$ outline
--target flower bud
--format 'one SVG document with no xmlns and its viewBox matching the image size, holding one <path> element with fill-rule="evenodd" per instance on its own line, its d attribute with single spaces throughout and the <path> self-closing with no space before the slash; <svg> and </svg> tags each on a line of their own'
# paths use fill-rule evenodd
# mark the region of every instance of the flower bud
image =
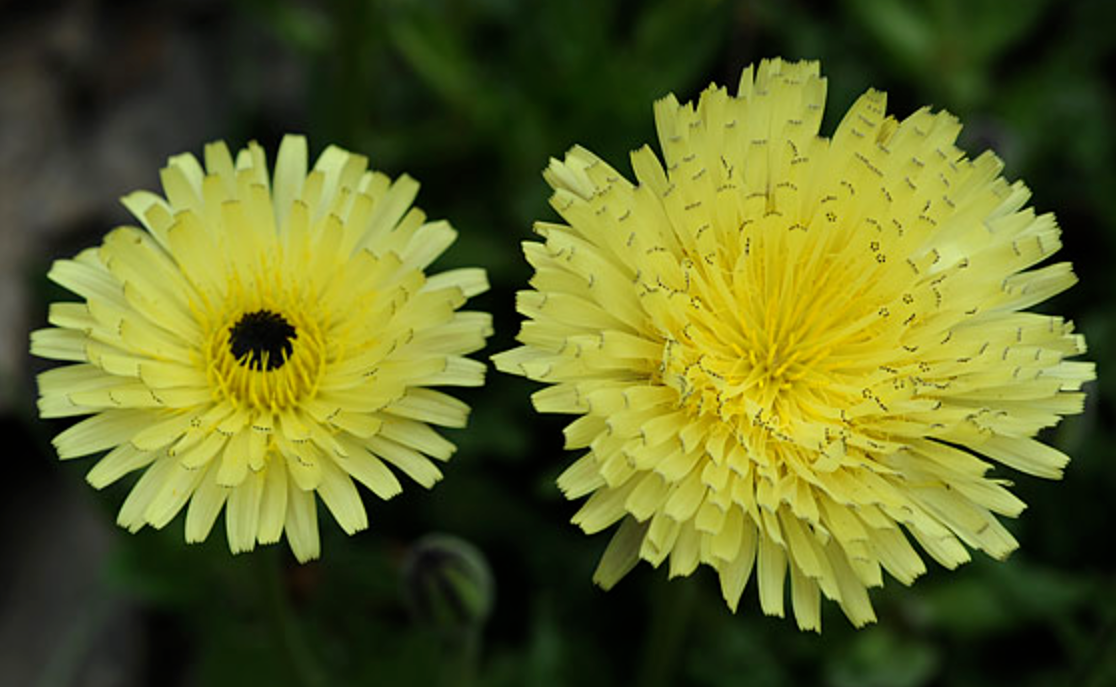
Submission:
<svg viewBox="0 0 1116 687">
<path fill-rule="evenodd" d="M 452 633 L 477 628 L 483 625 L 490 613 L 494 602 L 494 582 L 488 563 L 479 549 L 468 541 L 451 535 L 431 534 L 422 538 L 411 547 L 403 567 L 403 594 L 415 619 L 438 630 Z"/>
</svg>

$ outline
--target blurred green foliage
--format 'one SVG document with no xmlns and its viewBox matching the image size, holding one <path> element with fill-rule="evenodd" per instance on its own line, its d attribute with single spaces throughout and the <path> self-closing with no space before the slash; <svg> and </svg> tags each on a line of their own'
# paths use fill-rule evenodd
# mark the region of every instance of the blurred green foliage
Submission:
<svg viewBox="0 0 1116 687">
<path fill-rule="evenodd" d="M 182 546 L 182 517 L 165 531 L 124 538 L 110 576 L 111 587 L 169 617 L 172 664 L 189 669 L 190 683 L 220 687 L 250 684 L 425 685 L 446 680 L 438 666 L 455 659 L 437 635 L 409 619 L 399 587 L 407 546 L 429 531 L 447 531 L 476 543 L 489 559 L 496 582 L 496 607 L 486 627 L 476 685 L 635 685 L 650 660 L 662 663 L 661 684 L 761 687 L 796 684 L 866 687 L 1116 685 L 1116 562 L 1111 531 L 1116 480 L 1113 385 L 1105 376 L 1116 347 L 1116 303 L 1110 269 L 1116 236 L 1113 66 L 1116 5 L 1100 1 L 846 0 L 837 3 L 448 0 L 342 0 L 321 4 L 276 0 L 240 0 L 231 42 L 233 91 L 243 93 L 229 127 L 234 144 L 255 136 L 271 148 L 283 130 L 305 130 L 318 150 L 331 141 L 368 154 L 376 167 L 394 175 L 406 171 L 425 185 L 417 203 L 435 217 L 450 217 L 462 235 L 441 266 L 481 264 L 489 269 L 494 288 L 474 306 L 495 312 L 497 333 L 489 352 L 509 348 L 518 325 L 513 296 L 530 275 L 517 247 L 536 219 L 554 220 L 540 172 L 547 160 L 579 142 L 626 171 L 626 152 L 653 140 L 652 100 L 669 92 L 691 100 L 711 81 L 734 86 L 741 67 L 767 56 L 820 58 L 830 83 L 825 131 L 869 85 L 889 92 L 889 109 L 901 117 L 925 103 L 952 110 L 967 124 L 962 143 L 971 154 L 992 146 L 1006 159 L 1008 177 L 1028 180 L 1038 211 L 1056 211 L 1065 230 L 1063 256 L 1074 261 L 1083 283 L 1046 308 L 1072 316 L 1086 332 L 1101 371 L 1084 416 L 1067 421 L 1051 438 L 1076 458 L 1062 484 L 1020 477 L 1016 490 L 1032 507 L 1011 527 L 1023 546 L 1006 564 L 979 558 L 955 572 L 934 568 L 910 590 L 893 581 L 873 595 L 881 622 L 859 633 L 827 606 L 822 636 L 799 634 L 792 621 L 763 618 L 751 586 L 735 617 L 724 608 L 714 576 L 703 569 L 690 580 L 667 582 L 665 572 L 642 565 L 608 595 L 590 585 L 591 574 L 608 536 L 587 538 L 567 522 L 577 506 L 563 501 L 552 480 L 571 459 L 562 449 L 561 418 L 537 417 L 526 402 L 532 385 L 492 372 L 489 387 L 465 397 L 476 408 L 468 431 L 450 433 L 461 449 L 432 493 L 413 489 L 389 504 L 369 502 L 371 531 L 346 539 L 323 513 L 323 561 L 299 567 L 279 549 L 231 558 L 219 533 L 202 546 Z M 308 86 L 303 121 L 276 118 L 255 101 L 253 78 L 270 67 L 235 37 L 261 34 L 302 65 Z M 661 632 L 674 624 L 680 645 L 663 660 Z M 674 602 L 688 584 L 690 610 L 671 615 L 660 607 Z M 121 501 L 127 487 L 117 486 L 105 496 L 106 510 Z"/>
</svg>

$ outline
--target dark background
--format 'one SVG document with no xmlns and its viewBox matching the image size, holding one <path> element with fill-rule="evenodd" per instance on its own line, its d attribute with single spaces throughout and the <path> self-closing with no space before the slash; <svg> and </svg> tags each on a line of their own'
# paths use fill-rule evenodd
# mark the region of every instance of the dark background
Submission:
<svg viewBox="0 0 1116 687">
<path fill-rule="evenodd" d="M 317 3 L 274 0 L 140 2 L 0 0 L 0 433 L 5 444 L 0 477 L 0 685 L 95 686 L 431 684 L 458 649 L 449 638 L 412 619 L 401 597 L 402 562 L 416 539 L 430 531 L 447 531 L 476 543 L 488 558 L 495 579 L 496 609 L 483 628 L 476 684 L 549 686 L 649 684 L 866 687 L 1116 685 L 1116 548 L 1112 531 L 1116 474 L 1112 383 L 1105 381 L 1115 343 L 1116 140 L 1113 133 L 1116 5 L 1103 1 L 999 0 L 719 2 L 356 0 Z M 45 324 L 46 303 L 64 295 L 44 279 L 50 261 L 94 244 L 115 224 L 131 222 L 115 199 L 136 188 L 156 189 L 165 157 L 222 137 L 235 147 L 258 139 L 272 156 L 284 131 L 307 132 L 314 155 L 331 142 L 370 155 L 373 166 L 394 176 L 406 171 L 424 183 L 417 202 L 433 217 L 448 217 L 462 234 L 440 266 L 483 265 L 495 286 L 473 306 L 495 312 L 497 333 L 486 354 L 509 348 L 518 325 L 512 298 L 530 274 L 518 248 L 535 219 L 555 220 L 539 170 L 579 142 L 627 173 L 626 152 L 654 139 L 651 102 L 670 91 L 691 100 L 711 81 L 735 87 L 741 67 L 769 56 L 820 59 L 830 87 L 823 133 L 830 133 L 854 98 L 870 85 L 889 92 L 889 110 L 901 117 L 926 103 L 955 112 L 966 125 L 960 145 L 974 155 L 991 146 L 1006 160 L 1006 176 L 1028 181 L 1037 211 L 1056 211 L 1081 284 L 1039 309 L 1071 316 L 1086 334 L 1101 380 L 1091 385 L 1086 411 L 1045 437 L 1075 457 L 1060 484 L 1012 474 L 1029 510 L 1009 525 L 1022 547 L 1004 564 L 979 555 L 957 572 L 935 566 L 909 590 L 893 580 L 872 594 L 881 622 L 854 632 L 834 605 L 825 605 L 823 635 L 798 633 L 793 622 L 762 617 L 752 582 L 735 617 L 725 608 L 711 570 L 673 584 L 645 563 L 607 595 L 589 581 L 608 536 L 586 537 L 568 522 L 577 505 L 563 501 L 552 480 L 572 458 L 561 450 L 562 417 L 537 417 L 528 406 L 531 383 L 492 372 L 487 387 L 461 394 L 475 409 L 469 430 L 447 433 L 461 448 L 434 491 L 413 487 L 389 504 L 369 502 L 371 530 L 348 539 L 322 511 L 323 560 L 297 567 L 284 546 L 230 557 L 220 523 L 204 546 L 184 545 L 181 516 L 163 531 L 128 535 L 112 523 L 130 480 L 96 493 L 82 482 L 92 460 L 60 464 L 48 444 L 61 425 L 35 419 L 33 373 L 44 365 L 27 356 L 27 331 Z"/>
</svg>

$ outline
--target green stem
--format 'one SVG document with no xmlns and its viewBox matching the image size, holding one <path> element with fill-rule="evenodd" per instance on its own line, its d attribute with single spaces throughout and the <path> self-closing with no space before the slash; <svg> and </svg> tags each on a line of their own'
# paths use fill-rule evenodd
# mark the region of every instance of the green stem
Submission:
<svg viewBox="0 0 1116 687">
<path fill-rule="evenodd" d="M 55 643 L 49 659 L 35 683 L 36 687 L 61 687 L 74 684 L 79 681 L 83 664 L 88 661 L 89 653 L 95 648 L 96 638 L 104 627 L 110 611 L 109 601 L 102 596 L 92 600 L 75 615 L 74 621 L 70 627 Z"/>
<path fill-rule="evenodd" d="M 479 626 L 465 628 L 460 635 L 452 638 L 443 640 L 442 649 L 441 684 L 447 687 L 470 687 L 474 684 L 476 676 L 481 644 L 481 630 Z"/>
<path fill-rule="evenodd" d="M 303 687 L 325 687 L 326 683 L 323 673 L 310 651 L 299 623 L 292 611 L 283 580 L 283 560 L 277 547 L 266 547 L 254 554 L 269 618 L 275 642 L 288 661 L 293 674 Z"/>
<path fill-rule="evenodd" d="M 678 580 L 667 583 L 665 589 L 657 586 L 653 587 L 654 597 L 651 601 L 652 617 L 646 639 L 639 680 L 635 683 L 645 687 L 664 687 L 674 684 L 689 621 L 693 608 L 694 585 L 688 580 Z"/>
<path fill-rule="evenodd" d="M 1095 643 L 1096 649 L 1090 652 L 1087 660 L 1078 672 L 1079 678 L 1072 684 L 1077 684 L 1083 687 L 1099 687 L 1112 684 L 1112 679 L 1116 674 L 1116 627 L 1116 612 L 1109 610 L 1101 624 L 1102 628 Z M 1109 605 L 1110 610 L 1116 606 Z"/>
</svg>

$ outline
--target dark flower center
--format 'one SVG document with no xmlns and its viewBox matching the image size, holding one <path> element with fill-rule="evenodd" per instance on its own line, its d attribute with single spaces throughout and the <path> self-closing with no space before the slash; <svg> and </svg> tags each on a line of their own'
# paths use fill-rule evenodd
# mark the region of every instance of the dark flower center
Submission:
<svg viewBox="0 0 1116 687">
<path fill-rule="evenodd" d="M 234 358 L 241 364 L 256 370 L 264 369 L 271 370 L 281 367 L 290 355 L 293 349 L 292 339 L 298 338 L 296 329 L 280 314 L 267 310 L 260 310 L 243 315 L 237 323 L 230 328 L 230 347 Z"/>
</svg>

